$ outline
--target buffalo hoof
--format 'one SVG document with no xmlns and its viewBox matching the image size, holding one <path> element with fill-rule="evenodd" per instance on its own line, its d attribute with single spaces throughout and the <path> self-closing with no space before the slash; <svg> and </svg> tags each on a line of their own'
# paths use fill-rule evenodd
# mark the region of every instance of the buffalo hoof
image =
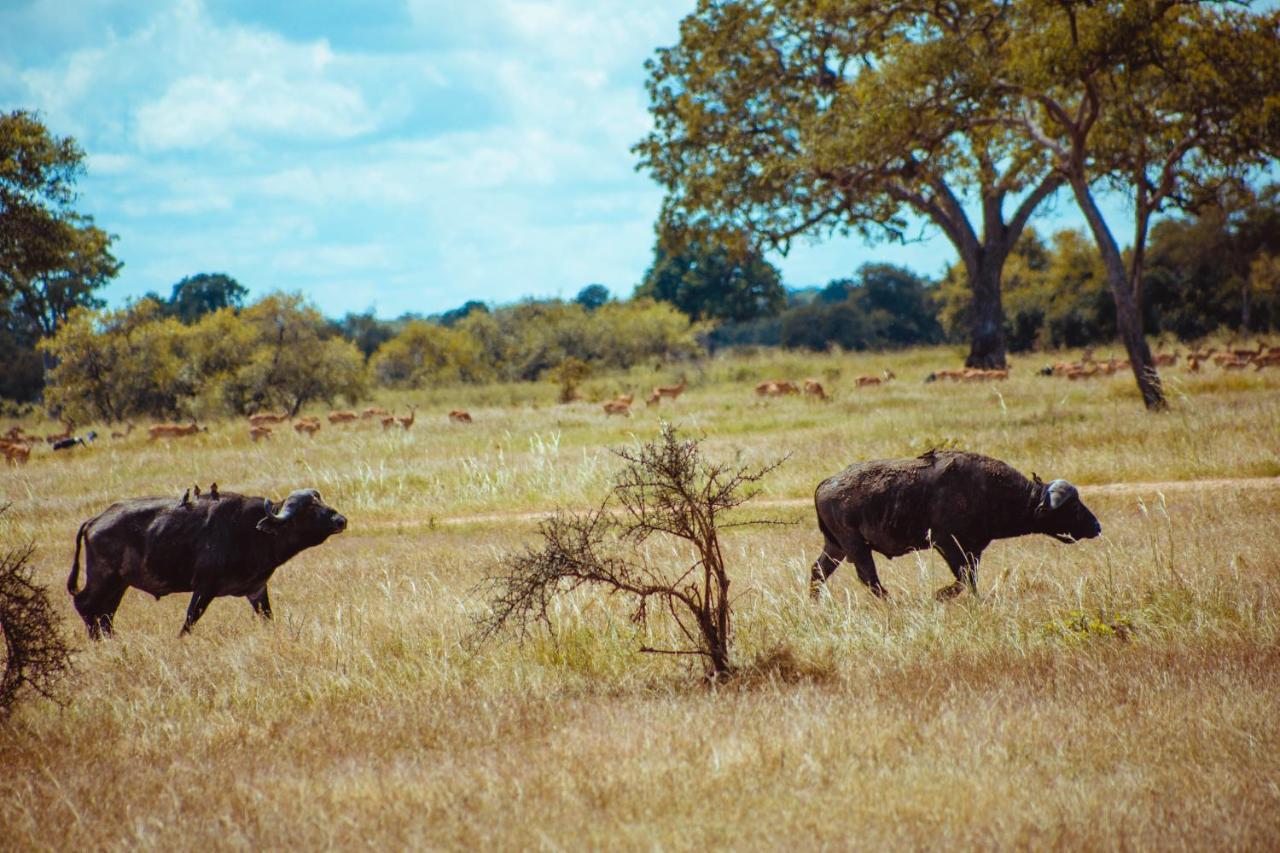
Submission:
<svg viewBox="0 0 1280 853">
<path fill-rule="evenodd" d="M 940 602 L 948 601 L 955 598 L 964 592 L 966 586 L 961 582 L 958 581 L 940 589 L 935 594 L 935 599 Z"/>
</svg>

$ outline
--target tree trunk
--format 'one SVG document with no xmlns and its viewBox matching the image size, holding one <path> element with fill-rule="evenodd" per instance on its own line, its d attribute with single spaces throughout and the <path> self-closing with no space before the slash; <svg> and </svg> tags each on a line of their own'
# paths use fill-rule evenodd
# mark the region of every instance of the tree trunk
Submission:
<svg viewBox="0 0 1280 853">
<path fill-rule="evenodd" d="M 965 362 L 965 367 L 981 369 L 1003 369 L 1007 367 L 1004 331 L 1004 320 L 1001 297 L 1001 270 L 1003 263 L 984 251 L 982 259 L 976 261 L 969 273 L 972 294 L 970 316 L 971 348 Z"/>
<path fill-rule="evenodd" d="M 1242 289 L 1241 328 L 1242 333 L 1248 334 L 1250 327 L 1250 278 L 1246 274 Z"/>
<path fill-rule="evenodd" d="M 1083 178 L 1074 178 L 1071 183 L 1074 195 L 1089 224 L 1106 269 L 1108 285 L 1115 302 L 1117 327 L 1124 345 L 1139 389 L 1148 410 L 1162 410 L 1167 406 L 1159 376 L 1143 334 L 1141 311 L 1121 253 Z"/>
</svg>

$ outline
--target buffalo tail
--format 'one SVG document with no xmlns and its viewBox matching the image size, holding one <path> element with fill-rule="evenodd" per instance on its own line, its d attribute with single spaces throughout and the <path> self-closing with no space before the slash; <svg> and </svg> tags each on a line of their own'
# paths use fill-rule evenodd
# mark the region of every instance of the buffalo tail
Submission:
<svg viewBox="0 0 1280 853">
<path fill-rule="evenodd" d="M 80 527 L 76 536 L 75 551 L 73 562 L 67 584 L 67 589 L 69 594 L 74 595 L 78 592 L 77 587 L 80 568 L 80 560 L 81 546 L 86 530 L 90 522 L 86 521 Z"/>
</svg>

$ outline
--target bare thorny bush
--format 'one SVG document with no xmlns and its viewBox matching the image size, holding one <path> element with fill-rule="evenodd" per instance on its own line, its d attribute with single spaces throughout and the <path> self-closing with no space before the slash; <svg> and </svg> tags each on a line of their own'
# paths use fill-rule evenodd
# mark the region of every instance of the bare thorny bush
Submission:
<svg viewBox="0 0 1280 853">
<path fill-rule="evenodd" d="M 478 618 L 473 640 L 478 644 L 510 629 L 524 639 L 536 625 L 549 625 L 553 599 L 589 585 L 634 600 L 633 621 L 644 629 L 654 608 L 669 613 L 687 646 L 665 649 L 641 646 L 643 652 L 701 657 L 708 678 L 715 680 L 731 672 L 732 608 L 729 577 L 719 539 L 719 531 L 734 527 L 777 523 L 757 520 L 726 522 L 724 516 L 759 493 L 755 486 L 785 459 L 754 470 L 710 462 L 702 454 L 699 439 L 680 439 L 672 426 L 664 423 L 659 440 L 614 451 L 624 462 L 610 491 L 598 507 L 586 512 L 558 511 L 539 524 L 541 543 L 499 561 L 482 585 L 488 593 L 489 610 Z M 654 536 L 671 537 L 691 546 L 692 562 L 675 568 L 652 560 L 645 545 Z"/>
<path fill-rule="evenodd" d="M 60 700 L 59 685 L 71 670 L 70 651 L 58 627 L 58 620 L 45 588 L 34 582 L 30 562 L 35 546 L 28 545 L 0 553 L 0 637 L 3 641 L 0 652 L 3 656 L 3 672 L 0 676 L 0 720 L 10 712 L 25 688 L 49 699 Z M 0 515 L 9 508 L 0 506 Z"/>
</svg>

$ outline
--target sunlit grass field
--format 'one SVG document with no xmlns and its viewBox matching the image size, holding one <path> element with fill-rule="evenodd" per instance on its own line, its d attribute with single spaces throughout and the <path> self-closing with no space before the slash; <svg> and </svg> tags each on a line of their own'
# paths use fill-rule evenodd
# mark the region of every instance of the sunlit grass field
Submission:
<svg viewBox="0 0 1280 853">
<path fill-rule="evenodd" d="M 35 542 L 37 577 L 49 586 L 77 651 L 65 706 L 29 701 L 0 729 L 0 848 L 608 848 L 1171 847 L 1277 849 L 1280 831 L 1280 371 L 1164 370 L 1171 411 L 1144 414 L 1131 375 L 1077 382 L 1035 375 L 1051 357 L 1016 358 L 1010 380 L 992 384 L 923 383 L 931 369 L 958 366 L 959 350 L 934 349 L 882 355 L 743 355 L 588 379 L 580 402 L 559 406 L 551 383 L 446 388 L 378 397 L 400 415 L 420 405 L 413 430 L 327 423 L 313 439 L 286 429 L 255 445 L 242 422 L 215 423 L 198 437 L 149 443 L 144 429 L 63 456 L 39 447 L 26 467 L 0 469 L 0 550 Z M 638 646 L 674 642 L 660 620 L 639 637 L 625 602 L 585 592 L 563 599 L 549 630 L 525 643 L 467 644 L 471 618 L 484 606 L 473 587 L 498 558 L 534 539 L 539 512 L 597 503 L 617 465 L 610 448 L 656 438 L 660 417 L 704 438 L 710 457 L 755 466 L 788 457 L 742 516 L 794 522 L 725 534 L 735 600 L 735 679 L 711 688 L 681 659 L 637 653 Z M 1104 525 L 1102 538 L 1067 547 L 1043 536 L 994 543 L 979 571 L 981 597 L 936 604 L 931 592 L 951 580 L 940 558 L 924 553 L 878 562 L 891 600 L 874 600 L 843 566 L 818 604 L 807 598 L 808 568 L 821 546 L 809 500 L 818 481 L 856 460 L 917 454 L 932 447 L 959 447 L 998 456 L 1028 474 L 1071 479 Z M 121 496 L 172 495 L 213 480 L 224 490 L 274 497 L 311 485 L 350 519 L 350 530 L 280 568 L 271 583 L 276 622 L 259 623 L 244 600 L 217 598 L 190 637 L 178 639 L 187 599 L 127 593 L 111 641 L 91 645 L 64 589 L 77 525 Z M 757 398 L 759 380 L 818 378 L 835 399 Z M 605 417 L 598 401 L 637 390 L 632 418 Z M 680 400 L 645 408 L 647 389 L 687 378 Z M 890 369 L 898 378 L 880 388 L 854 388 L 855 377 Z M 466 408 L 475 424 L 449 424 L 445 413 Z"/>
</svg>

